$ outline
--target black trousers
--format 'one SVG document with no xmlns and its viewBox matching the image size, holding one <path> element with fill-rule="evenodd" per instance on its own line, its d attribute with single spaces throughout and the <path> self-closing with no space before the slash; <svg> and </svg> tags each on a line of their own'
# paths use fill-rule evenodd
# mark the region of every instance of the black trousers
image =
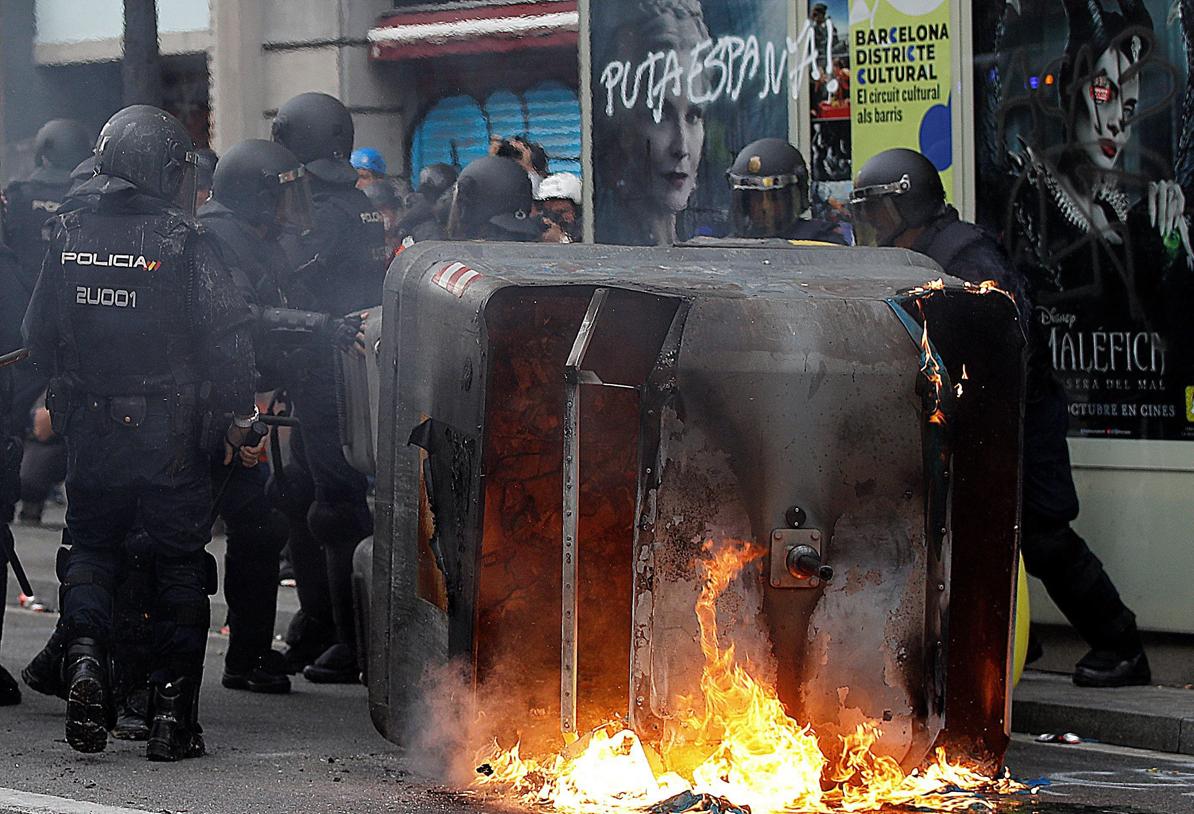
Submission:
<svg viewBox="0 0 1194 814">
<path fill-rule="evenodd" d="M 372 519 L 367 502 L 368 480 L 349 465 L 344 456 L 340 439 L 339 422 L 331 371 L 308 376 L 289 388 L 301 426 L 291 437 L 291 462 L 284 472 L 288 496 L 286 512 L 291 519 L 290 551 L 302 610 L 308 624 L 323 626 L 329 613 L 337 642 L 355 650 L 356 641 L 352 594 L 352 557 L 358 543 L 372 533 Z M 294 533 L 300 523 L 306 529 Z"/>
<path fill-rule="evenodd" d="M 134 529 L 143 529 L 153 550 L 153 645 L 151 682 L 164 683 L 182 676 L 201 674 L 210 619 L 204 549 L 211 536 L 208 523 L 211 495 L 209 466 L 189 433 L 177 431 L 171 406 L 164 400 L 150 402 L 140 427 L 122 427 L 109 418 L 106 402 L 96 401 L 75 410 L 69 420 L 67 486 L 69 501 L 66 520 L 73 547 L 63 575 L 63 622 L 70 637 L 90 636 L 111 643 L 113 600 L 125 540 Z"/>
<path fill-rule="evenodd" d="M 231 672 L 243 673 L 252 669 L 260 657 L 271 648 L 277 607 L 280 553 L 287 540 L 287 518 L 272 507 L 265 491 L 271 470 L 266 463 L 247 469 L 234 460 L 232 467 L 214 466 L 212 470 L 213 489 L 217 491 L 226 480 L 227 484 L 220 499 L 219 512 L 225 523 L 227 542 L 225 557 L 224 593 L 228 608 L 229 643 L 225 658 L 226 667 Z"/>
<path fill-rule="evenodd" d="M 1076 630 L 1093 649 L 1110 650 L 1129 656 L 1139 649 L 1140 641 L 1132 611 L 1126 607 L 1101 562 L 1088 546 L 1084 539 L 1073 530 L 1068 521 L 1051 518 L 1027 507 L 1023 511 L 1021 548 L 1027 573 L 1042 580 L 1050 596 Z"/>
</svg>

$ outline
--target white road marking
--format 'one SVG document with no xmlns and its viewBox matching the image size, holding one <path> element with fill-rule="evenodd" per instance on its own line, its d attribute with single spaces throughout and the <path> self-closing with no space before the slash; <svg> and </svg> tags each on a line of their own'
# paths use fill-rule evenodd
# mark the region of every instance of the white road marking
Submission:
<svg viewBox="0 0 1194 814">
<path fill-rule="evenodd" d="M 144 810 L 105 805 L 49 795 L 40 794 L 0 787 L 0 811 L 22 814 L 155 814 Z"/>
</svg>

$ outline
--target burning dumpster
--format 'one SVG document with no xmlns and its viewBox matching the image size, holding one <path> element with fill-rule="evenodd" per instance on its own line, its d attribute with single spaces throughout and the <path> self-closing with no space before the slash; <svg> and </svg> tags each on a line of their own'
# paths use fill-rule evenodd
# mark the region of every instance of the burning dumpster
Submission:
<svg viewBox="0 0 1194 814">
<path fill-rule="evenodd" d="M 482 768 L 482 779 L 569 810 L 585 772 L 630 785 L 610 798 L 648 806 L 676 792 L 722 795 L 755 811 L 818 810 L 897 800 L 890 788 L 928 782 L 935 772 L 996 772 L 1008 743 L 1010 625 L 1016 578 L 1023 336 L 1012 301 L 993 287 L 942 286 L 931 260 L 900 250 L 783 247 L 642 249 L 614 247 L 427 243 L 403 251 L 387 275 L 382 328 L 369 690 L 375 726 L 391 741 L 418 746 L 438 726 L 445 699 L 483 712 L 467 721 L 465 764 Z M 611 774 L 601 761 L 634 764 Z"/>
</svg>

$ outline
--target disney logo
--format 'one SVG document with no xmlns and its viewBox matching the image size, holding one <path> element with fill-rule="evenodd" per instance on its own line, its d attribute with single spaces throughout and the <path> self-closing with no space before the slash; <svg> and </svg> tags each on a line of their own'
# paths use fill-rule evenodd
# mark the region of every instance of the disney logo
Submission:
<svg viewBox="0 0 1194 814">
<path fill-rule="evenodd" d="M 1076 321 L 1076 314 L 1059 311 L 1055 307 L 1044 308 L 1038 307 L 1036 310 L 1041 324 L 1046 326 L 1055 325 L 1063 325 L 1067 328 L 1073 328 Z"/>
</svg>

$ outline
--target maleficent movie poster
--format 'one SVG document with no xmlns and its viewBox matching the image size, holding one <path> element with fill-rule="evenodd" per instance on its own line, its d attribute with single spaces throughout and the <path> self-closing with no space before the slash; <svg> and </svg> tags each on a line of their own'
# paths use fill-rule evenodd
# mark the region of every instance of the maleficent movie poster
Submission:
<svg viewBox="0 0 1194 814">
<path fill-rule="evenodd" d="M 978 220 L 999 233 L 1014 261 L 1029 278 L 1035 306 L 1034 325 L 1070 398 L 1070 434 L 1090 437 L 1194 440 L 1194 266 L 1189 209 L 1194 200 L 1194 99 L 1189 70 L 1194 52 L 1194 0 L 1012 0 L 974 3 Z"/>
</svg>

